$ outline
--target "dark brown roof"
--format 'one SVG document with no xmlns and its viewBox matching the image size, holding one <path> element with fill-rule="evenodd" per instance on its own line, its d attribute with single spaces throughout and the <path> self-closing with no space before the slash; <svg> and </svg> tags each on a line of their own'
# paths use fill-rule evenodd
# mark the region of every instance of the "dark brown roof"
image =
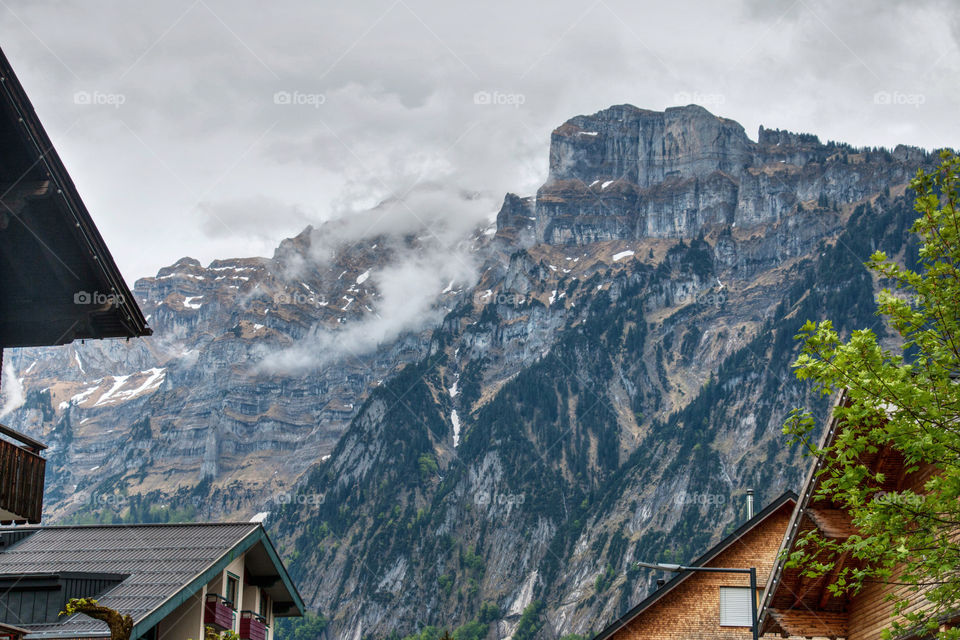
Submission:
<svg viewBox="0 0 960 640">
<path fill-rule="evenodd" d="M 100 603 L 132 616 L 135 624 L 133 638 L 148 630 L 178 605 L 196 592 L 235 557 L 248 551 L 247 568 L 254 577 L 277 577 L 267 592 L 276 603 L 289 603 L 291 611 L 275 615 L 301 615 L 305 607 L 260 523 L 200 523 L 194 524 L 22 527 L 0 532 L 14 537 L 9 547 L 0 544 L 0 576 L 78 573 L 120 574 L 122 581 L 96 597 Z M 105 635 L 106 625 L 79 613 L 58 623 L 25 626 L 33 638 L 59 638 Z"/>
<path fill-rule="evenodd" d="M 77 339 L 144 336 L 152 333 L 63 164 L 6 57 L 0 49 L 0 348 L 65 344 Z"/>
</svg>

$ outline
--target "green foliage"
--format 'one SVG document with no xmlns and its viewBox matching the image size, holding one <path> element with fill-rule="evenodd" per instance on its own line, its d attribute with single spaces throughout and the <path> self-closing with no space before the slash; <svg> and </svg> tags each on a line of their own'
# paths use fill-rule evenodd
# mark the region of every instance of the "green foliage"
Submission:
<svg viewBox="0 0 960 640">
<path fill-rule="evenodd" d="M 595 580 L 595 589 L 598 594 L 604 592 L 612 583 L 616 575 L 616 573 L 611 565 L 607 564 L 604 570 L 598 574 Z"/>
<path fill-rule="evenodd" d="M 438 470 L 438 465 L 435 457 L 431 454 L 427 453 L 422 453 L 418 459 L 418 466 L 422 481 L 427 481 L 432 476 L 436 474 Z"/>
<path fill-rule="evenodd" d="M 848 509 L 859 534 L 842 541 L 822 539 L 815 531 L 803 537 L 789 562 L 812 577 L 833 571 L 837 555 L 848 552 L 860 562 L 842 567 L 831 590 L 835 593 L 855 593 L 867 582 L 905 583 L 909 591 L 896 597 L 894 613 L 886 636 L 913 633 L 920 637 L 937 633 L 939 617 L 960 608 L 960 389 L 956 379 L 960 368 L 960 158 L 944 151 L 940 168 L 929 173 L 920 172 L 910 185 L 916 193 L 915 210 L 920 214 L 910 230 L 919 238 L 918 265 L 900 266 L 882 250 L 872 254 L 867 266 L 888 287 L 878 296 L 878 312 L 898 337 L 898 346 L 885 348 L 871 328 L 856 329 L 845 339 L 831 321 L 805 323 L 799 333 L 804 348 L 794 363 L 798 379 L 812 381 L 817 392 L 826 395 L 846 388 L 848 405 L 836 408 L 835 414 L 845 427 L 826 450 L 818 450 L 811 444 L 816 421 L 808 411 L 796 409 L 784 427 L 790 438 L 829 460 L 820 478 L 819 493 Z M 907 473 L 931 466 L 939 471 L 916 492 L 891 485 L 884 476 L 861 461 L 885 449 L 902 455 Z M 921 610 L 905 611 L 910 598 L 927 601 Z M 960 637 L 960 629 L 939 632 L 941 639 Z"/>
<path fill-rule="evenodd" d="M 524 608 L 516 630 L 512 636 L 512 640 L 532 640 L 544 625 L 543 613 L 545 606 L 543 602 L 539 600 L 534 600 Z"/>
<path fill-rule="evenodd" d="M 463 566 L 479 575 L 483 574 L 485 567 L 485 562 L 483 557 L 475 552 L 472 546 L 463 552 L 461 561 Z"/>
<path fill-rule="evenodd" d="M 472 620 L 455 630 L 453 634 L 453 640 L 483 640 L 487 634 L 489 628 L 489 624 L 483 623 L 478 620 Z"/>
<path fill-rule="evenodd" d="M 441 591 L 443 591 L 445 595 L 449 596 L 452 591 L 453 586 L 455 582 L 455 576 L 452 574 L 445 574 L 438 577 L 438 585 Z"/>
<path fill-rule="evenodd" d="M 443 631 L 438 627 L 432 626 L 426 626 L 418 633 L 410 635 L 404 637 L 403 640 L 440 640 L 441 637 L 448 637 L 447 633 Z"/>
<path fill-rule="evenodd" d="M 205 625 L 205 640 L 240 640 L 240 635 L 231 630 L 218 631 L 216 628 L 210 625 Z"/>
<path fill-rule="evenodd" d="M 275 618 L 274 640 L 318 640 L 330 622 L 324 615 L 307 612 L 302 618 Z"/>
<path fill-rule="evenodd" d="M 486 602 L 481 605 L 477 618 L 480 622 L 487 624 L 501 617 L 501 612 L 499 608 L 495 603 Z"/>
<path fill-rule="evenodd" d="M 58 612 L 60 616 L 66 615 L 83 614 L 92 618 L 106 623 L 109 629 L 110 640 L 129 640 L 133 627 L 133 620 L 130 615 L 121 613 L 115 609 L 99 604 L 97 600 L 92 598 L 71 598 L 64 604 L 64 610 Z M 239 640 L 234 637 L 227 640 Z"/>
</svg>

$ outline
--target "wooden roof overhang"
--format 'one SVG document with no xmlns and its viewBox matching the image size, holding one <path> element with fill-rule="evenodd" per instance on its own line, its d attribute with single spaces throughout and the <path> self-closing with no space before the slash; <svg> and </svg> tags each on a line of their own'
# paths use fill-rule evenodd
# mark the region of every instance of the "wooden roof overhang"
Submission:
<svg viewBox="0 0 960 640">
<path fill-rule="evenodd" d="M 850 596 L 846 594 L 836 595 L 831 590 L 843 568 L 859 566 L 859 561 L 846 552 L 824 559 L 834 562 L 833 569 L 818 577 L 805 576 L 799 568 L 786 568 L 783 554 L 795 551 L 797 541 L 810 531 L 817 530 L 823 539 L 842 542 L 857 532 L 848 513 L 841 505 L 817 497 L 820 477 L 829 461 L 820 456 L 809 472 L 780 550 L 780 557 L 767 585 L 760 613 L 760 634 L 778 634 L 784 637 L 825 638 L 846 638 L 848 634 L 848 612 Z M 863 455 L 860 460 L 872 473 L 884 473 L 884 484 L 876 488 L 881 491 L 894 491 L 903 484 L 905 465 L 903 455 L 887 446 L 875 452 Z M 837 420 L 835 408 L 849 404 L 846 392 L 840 392 L 835 403 L 833 414 L 819 447 L 823 449 L 833 444 L 844 425 Z"/>
<path fill-rule="evenodd" d="M 77 339 L 126 338 L 150 335 L 144 316 L 122 276 L 5 55 L 0 49 L 0 348 L 65 344 Z"/>
</svg>

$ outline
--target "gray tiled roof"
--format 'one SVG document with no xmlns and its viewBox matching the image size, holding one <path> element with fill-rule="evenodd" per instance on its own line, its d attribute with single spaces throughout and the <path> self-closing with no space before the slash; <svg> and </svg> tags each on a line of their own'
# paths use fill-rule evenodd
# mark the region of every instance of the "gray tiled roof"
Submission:
<svg viewBox="0 0 960 640">
<path fill-rule="evenodd" d="M 257 523 L 204 523 L 199 524 L 83 526 L 18 528 L 19 531 L 34 530 L 32 534 L 0 553 L 0 574 L 27 574 L 71 572 L 130 574 L 125 580 L 97 598 L 100 603 L 130 615 L 136 624 L 160 606 L 259 528 Z M 82 615 L 75 615 L 56 624 L 40 625 L 23 625 L 34 635 L 78 636 L 104 634 L 106 625 Z"/>
</svg>

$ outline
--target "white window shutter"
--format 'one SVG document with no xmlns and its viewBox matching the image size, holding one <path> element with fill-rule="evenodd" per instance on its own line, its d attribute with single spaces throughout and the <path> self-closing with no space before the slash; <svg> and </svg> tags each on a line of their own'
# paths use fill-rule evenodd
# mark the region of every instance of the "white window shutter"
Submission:
<svg viewBox="0 0 960 640">
<path fill-rule="evenodd" d="M 739 626 L 752 627 L 751 592 L 750 588 L 732 587 L 720 587 L 720 626 Z"/>
</svg>

